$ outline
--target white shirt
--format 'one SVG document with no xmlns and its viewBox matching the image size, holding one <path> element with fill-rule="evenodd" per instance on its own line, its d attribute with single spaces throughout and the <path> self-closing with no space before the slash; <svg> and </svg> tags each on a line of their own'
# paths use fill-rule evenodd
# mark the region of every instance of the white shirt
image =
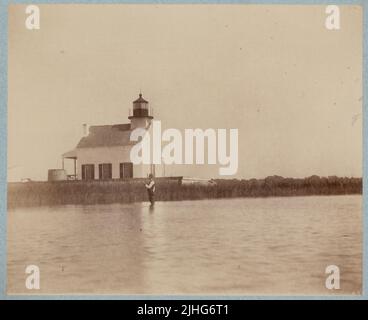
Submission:
<svg viewBox="0 0 368 320">
<path fill-rule="evenodd" d="M 155 191 L 155 182 L 152 180 L 149 182 L 150 183 L 145 185 L 147 189 L 151 189 L 154 193 Z"/>
</svg>

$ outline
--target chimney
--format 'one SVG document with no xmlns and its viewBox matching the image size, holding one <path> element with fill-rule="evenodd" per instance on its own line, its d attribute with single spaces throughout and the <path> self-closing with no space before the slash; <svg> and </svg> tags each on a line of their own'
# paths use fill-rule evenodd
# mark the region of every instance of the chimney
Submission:
<svg viewBox="0 0 368 320">
<path fill-rule="evenodd" d="M 82 132 L 84 137 L 88 136 L 89 132 L 89 124 L 88 126 L 85 122 L 82 126 Z"/>
</svg>

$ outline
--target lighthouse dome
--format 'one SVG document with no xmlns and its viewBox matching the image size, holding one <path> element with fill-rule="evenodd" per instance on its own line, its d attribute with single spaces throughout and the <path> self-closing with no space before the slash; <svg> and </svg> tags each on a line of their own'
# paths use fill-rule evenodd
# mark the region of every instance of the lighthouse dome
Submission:
<svg viewBox="0 0 368 320">
<path fill-rule="evenodd" d="M 142 97 L 142 93 L 140 93 L 139 96 L 139 98 L 132 102 L 135 104 L 136 103 L 146 103 L 147 105 L 148 101 L 147 101 Z"/>
<path fill-rule="evenodd" d="M 133 110 L 132 114 L 128 117 L 131 121 L 131 126 L 132 128 L 139 127 L 147 127 L 153 118 L 151 110 L 150 110 L 148 101 L 143 98 L 142 93 L 140 93 L 138 99 L 136 99 L 133 103 Z"/>
<path fill-rule="evenodd" d="M 152 118 L 150 112 L 149 105 L 148 101 L 143 98 L 142 93 L 140 93 L 139 96 L 139 98 L 134 101 L 133 102 L 133 113 L 132 117 L 145 117 Z"/>
</svg>

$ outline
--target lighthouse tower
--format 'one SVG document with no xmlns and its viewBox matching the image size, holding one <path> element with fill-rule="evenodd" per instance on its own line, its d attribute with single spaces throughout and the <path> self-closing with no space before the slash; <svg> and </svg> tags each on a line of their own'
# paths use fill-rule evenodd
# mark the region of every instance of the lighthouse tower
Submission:
<svg viewBox="0 0 368 320">
<path fill-rule="evenodd" d="M 143 98 L 141 92 L 138 99 L 134 101 L 133 102 L 133 113 L 132 115 L 128 117 L 131 121 L 131 128 L 132 130 L 139 127 L 140 128 L 147 128 L 151 122 L 153 118 L 151 114 L 148 101 L 147 101 Z"/>
</svg>

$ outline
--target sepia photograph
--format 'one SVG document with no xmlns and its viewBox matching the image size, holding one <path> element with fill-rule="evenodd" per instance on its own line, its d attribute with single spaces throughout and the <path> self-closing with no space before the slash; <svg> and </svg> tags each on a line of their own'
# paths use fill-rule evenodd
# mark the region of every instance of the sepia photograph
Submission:
<svg viewBox="0 0 368 320">
<path fill-rule="evenodd" d="M 7 181 L 7 266 L 6 295 L 239 296 L 361 296 L 363 288 L 363 9 L 361 5 L 181 4 L 29 4 L 8 5 Z"/>
</svg>

